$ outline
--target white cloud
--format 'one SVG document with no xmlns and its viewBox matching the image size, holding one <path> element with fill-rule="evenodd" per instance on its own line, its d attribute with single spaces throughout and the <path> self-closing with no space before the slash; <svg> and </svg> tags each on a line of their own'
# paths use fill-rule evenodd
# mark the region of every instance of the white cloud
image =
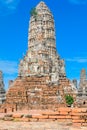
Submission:
<svg viewBox="0 0 87 130">
<path fill-rule="evenodd" d="M 66 61 L 73 62 L 83 63 L 87 63 L 87 58 L 77 57 L 73 57 L 75 58 L 66 58 Z"/>
<path fill-rule="evenodd" d="M 2 72 L 9 75 L 11 75 L 17 73 L 18 67 L 17 66 L 17 62 L 13 61 L 6 61 L 0 60 L 0 70 L 4 71 Z"/>
<path fill-rule="evenodd" d="M 0 0 L 0 3 L 6 7 L 10 9 L 16 9 L 17 6 L 20 0 Z"/>
<path fill-rule="evenodd" d="M 16 10 L 17 7 L 19 2 L 21 1 L 19 0 L 0 0 L 0 15 L 6 15 L 12 13 Z"/>
<path fill-rule="evenodd" d="M 70 2 L 76 4 L 86 4 L 87 2 L 87 0 L 67 0 Z"/>
</svg>

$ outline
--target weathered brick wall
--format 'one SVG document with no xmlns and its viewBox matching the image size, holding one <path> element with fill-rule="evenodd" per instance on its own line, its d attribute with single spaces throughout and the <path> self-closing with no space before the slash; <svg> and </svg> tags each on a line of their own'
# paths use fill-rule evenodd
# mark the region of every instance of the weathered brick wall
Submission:
<svg viewBox="0 0 87 130">
<path fill-rule="evenodd" d="M 70 82 L 67 78 L 62 79 L 59 81 L 59 85 L 55 86 L 52 84 L 48 85 L 46 81 L 50 78 L 49 76 L 46 76 L 42 77 L 32 77 L 18 78 L 15 80 L 9 89 L 6 96 L 6 101 L 4 105 L 2 105 L 2 108 L 5 109 L 7 108 L 7 112 L 9 108 L 10 105 L 11 107 L 11 108 L 15 110 L 13 103 L 16 107 L 16 110 L 31 109 L 50 109 L 55 110 L 59 107 L 64 107 L 66 106 L 65 97 L 66 94 L 70 94 L 75 98 L 76 94 L 75 96 L 74 92 L 71 87 Z M 13 108 L 12 106 L 13 104 Z M 5 105 L 6 103 L 6 106 Z"/>
<path fill-rule="evenodd" d="M 63 108 L 59 108 L 55 111 L 49 110 L 37 110 L 35 113 L 32 109 L 32 113 L 31 111 L 25 111 L 27 112 L 22 111 L 18 113 L 16 113 L 6 114 L 3 119 L 6 120 L 22 121 L 30 121 L 28 122 L 35 121 L 55 121 L 62 122 L 66 122 L 72 125 L 74 124 L 76 125 L 87 126 L 87 108 L 69 108 L 61 107 Z"/>
<path fill-rule="evenodd" d="M 11 103 L 13 104 L 5 103 L 1 106 L 0 107 L 0 113 L 6 113 L 9 112 L 7 113 L 12 112 L 16 111 L 16 106 L 17 108 L 16 104 Z"/>
</svg>

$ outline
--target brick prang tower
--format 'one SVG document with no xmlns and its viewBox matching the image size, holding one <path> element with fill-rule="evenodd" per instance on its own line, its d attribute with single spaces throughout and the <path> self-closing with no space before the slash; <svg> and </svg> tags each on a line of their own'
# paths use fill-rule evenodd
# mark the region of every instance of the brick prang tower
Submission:
<svg viewBox="0 0 87 130">
<path fill-rule="evenodd" d="M 20 61 L 19 70 L 19 76 L 26 77 L 24 76 L 40 75 L 44 76 L 46 75 L 50 75 L 50 77 L 51 77 L 49 82 L 53 83 L 58 84 L 59 79 L 65 77 L 66 77 L 65 71 L 65 67 L 64 60 L 60 59 L 59 53 L 58 55 L 57 53 L 56 46 L 55 29 L 54 20 L 53 16 L 51 12 L 44 2 L 40 2 L 36 7 L 35 10 L 37 14 L 36 17 L 32 14 L 31 19 L 30 17 L 30 21 L 28 40 L 28 49 L 27 53 L 24 58 Z"/>
</svg>

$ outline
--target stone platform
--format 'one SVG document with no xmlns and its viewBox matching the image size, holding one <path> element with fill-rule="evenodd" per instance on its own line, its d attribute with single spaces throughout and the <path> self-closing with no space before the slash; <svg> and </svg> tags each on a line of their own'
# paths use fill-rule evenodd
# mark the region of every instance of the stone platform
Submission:
<svg viewBox="0 0 87 130">
<path fill-rule="evenodd" d="M 87 108 L 65 108 L 61 107 L 63 108 L 59 108 L 55 111 L 51 110 L 26 110 L 15 112 L 5 113 L 1 113 L 0 116 L 0 120 L 4 121 L 23 122 L 49 122 L 47 123 L 51 122 L 55 122 L 59 123 L 60 122 L 65 123 L 65 121 L 68 125 L 72 126 L 73 125 L 85 127 L 87 128 Z"/>
</svg>

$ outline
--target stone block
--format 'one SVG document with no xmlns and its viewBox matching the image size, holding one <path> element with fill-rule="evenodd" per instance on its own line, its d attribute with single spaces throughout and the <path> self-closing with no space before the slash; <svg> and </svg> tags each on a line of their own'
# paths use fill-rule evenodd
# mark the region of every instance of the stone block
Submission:
<svg viewBox="0 0 87 130">
<path fill-rule="evenodd" d="M 32 115 L 32 118 L 41 119 L 47 119 L 49 117 L 46 115 Z"/>
<path fill-rule="evenodd" d="M 4 119 L 2 120 L 7 121 L 13 121 L 13 117 L 4 117 Z"/>
<path fill-rule="evenodd" d="M 79 120 L 80 118 L 80 116 L 78 116 L 74 115 L 76 116 L 71 116 L 72 118 L 72 120 Z"/>
<path fill-rule="evenodd" d="M 40 120 L 36 118 L 35 118 L 30 118 L 29 121 L 32 122 L 36 122 Z"/>
<path fill-rule="evenodd" d="M 82 116 L 87 115 L 87 113 L 79 113 L 71 112 L 71 115 L 74 116 Z"/>
<path fill-rule="evenodd" d="M 72 120 L 73 123 L 85 123 L 85 121 L 80 119 L 81 120 Z"/>
<path fill-rule="evenodd" d="M 66 115 L 66 119 L 71 119 L 73 118 L 69 115 Z"/>
<path fill-rule="evenodd" d="M 13 118 L 22 118 L 24 116 L 21 114 L 16 113 L 18 114 L 13 114 Z"/>
<path fill-rule="evenodd" d="M 42 115 L 59 115 L 59 112 L 57 111 L 49 111 L 49 110 L 45 112 L 42 112 Z"/>
<path fill-rule="evenodd" d="M 66 116 L 58 116 L 58 119 L 66 119 Z"/>
<path fill-rule="evenodd" d="M 58 108 L 59 113 L 60 112 L 64 112 L 62 111 L 67 112 L 71 112 L 72 109 L 70 108 L 64 107 L 60 108 L 62 107 Z"/>
<path fill-rule="evenodd" d="M 72 111 L 72 113 L 81 113 L 82 112 L 82 108 L 73 108 Z"/>
<path fill-rule="evenodd" d="M 58 119 L 60 117 L 58 116 L 49 116 L 49 119 Z"/>
<path fill-rule="evenodd" d="M 70 114 L 66 111 L 60 111 L 60 115 L 67 115 Z"/>
<path fill-rule="evenodd" d="M 3 116 L 5 117 L 12 117 L 14 115 L 10 114 L 6 114 L 6 115 Z"/>
</svg>

